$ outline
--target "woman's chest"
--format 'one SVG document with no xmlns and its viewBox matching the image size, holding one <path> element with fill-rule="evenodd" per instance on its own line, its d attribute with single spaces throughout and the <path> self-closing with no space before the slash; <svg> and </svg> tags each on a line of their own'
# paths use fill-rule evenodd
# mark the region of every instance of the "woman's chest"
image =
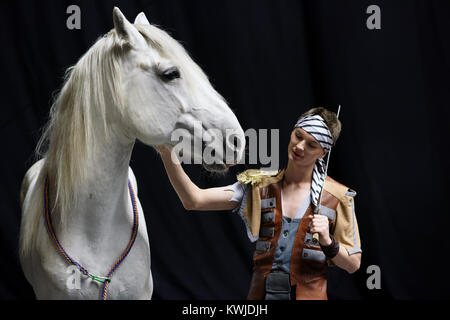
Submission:
<svg viewBox="0 0 450 320">
<path fill-rule="evenodd" d="M 310 196 L 310 190 L 300 190 L 296 192 L 290 192 L 282 191 L 282 207 L 283 215 L 291 219 L 296 218 L 301 218 L 309 205 L 310 202 L 308 201 Z"/>
</svg>

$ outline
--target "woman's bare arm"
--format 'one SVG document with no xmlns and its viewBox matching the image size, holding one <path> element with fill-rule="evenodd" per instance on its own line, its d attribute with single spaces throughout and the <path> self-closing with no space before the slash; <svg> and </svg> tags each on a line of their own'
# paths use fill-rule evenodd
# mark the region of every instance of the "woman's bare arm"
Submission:
<svg viewBox="0 0 450 320">
<path fill-rule="evenodd" d="M 338 254 L 333 258 L 330 260 L 334 263 L 339 267 L 345 270 L 350 274 L 355 272 L 360 268 L 361 258 L 361 253 L 357 253 L 350 255 L 348 253 L 346 249 L 342 246 L 340 246 Z"/>
<path fill-rule="evenodd" d="M 186 210 L 230 210 L 236 207 L 240 202 L 229 201 L 233 195 L 233 191 L 224 189 L 227 187 L 217 187 L 205 189 L 201 189 L 194 183 L 193 183 L 180 164 L 174 163 L 171 158 L 171 150 L 166 147 L 161 146 L 157 148 L 160 154 L 170 181 Z"/>
<path fill-rule="evenodd" d="M 361 253 L 357 253 L 350 255 L 344 246 L 340 246 L 337 255 L 330 260 L 339 267 L 345 270 L 349 273 L 353 273 L 359 269 L 361 261 Z M 316 231 L 319 235 L 319 241 L 321 245 L 328 246 L 332 243 L 329 233 L 329 226 L 328 217 L 321 215 L 318 214 L 314 215 L 310 215 L 308 218 L 312 219 L 310 232 L 315 233 Z"/>
</svg>

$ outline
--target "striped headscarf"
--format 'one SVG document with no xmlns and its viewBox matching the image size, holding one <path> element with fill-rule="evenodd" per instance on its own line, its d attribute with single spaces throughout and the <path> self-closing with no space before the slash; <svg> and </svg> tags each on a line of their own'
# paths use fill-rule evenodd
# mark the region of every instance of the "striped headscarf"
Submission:
<svg viewBox="0 0 450 320">
<path fill-rule="evenodd" d="M 333 145 L 333 139 L 330 131 L 328 127 L 322 117 L 318 115 L 312 115 L 300 118 L 293 128 L 300 127 L 315 138 L 323 148 L 325 152 L 329 152 Z M 311 189 L 311 200 L 315 207 L 319 206 L 318 205 L 320 194 L 323 187 L 324 182 L 326 173 L 325 162 L 322 158 L 318 158 L 315 165 L 313 172 L 312 182 Z"/>
</svg>

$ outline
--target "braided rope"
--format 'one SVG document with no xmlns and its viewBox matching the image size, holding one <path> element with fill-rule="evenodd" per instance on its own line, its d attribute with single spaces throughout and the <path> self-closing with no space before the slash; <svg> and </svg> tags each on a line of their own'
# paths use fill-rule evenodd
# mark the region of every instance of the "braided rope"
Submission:
<svg viewBox="0 0 450 320">
<path fill-rule="evenodd" d="M 45 220 L 47 229 L 58 250 L 69 263 L 76 266 L 80 271 L 83 274 L 90 277 L 94 280 L 99 282 L 103 282 L 103 287 L 101 297 L 102 301 L 107 299 L 107 291 L 113 274 L 125 259 L 130 251 L 135 241 L 137 234 L 139 224 L 138 217 L 138 213 L 135 194 L 130 181 L 127 181 L 133 209 L 133 227 L 130 240 L 126 248 L 121 255 L 115 262 L 109 271 L 107 277 L 96 276 L 88 272 L 88 270 L 70 256 L 66 251 L 55 234 L 49 209 L 49 187 L 48 178 L 46 177 L 45 181 L 44 196 Z"/>
<path fill-rule="evenodd" d="M 134 191 L 129 180 L 128 185 L 131 197 L 134 215 L 132 235 L 127 247 L 120 257 L 116 261 L 111 268 L 106 277 L 111 278 L 113 274 L 126 257 L 130 251 L 135 241 L 137 235 L 138 225 L 138 218 L 136 201 Z M 105 281 L 102 292 L 102 300 L 106 300 L 107 296 L 107 292 L 110 281 Z"/>
</svg>

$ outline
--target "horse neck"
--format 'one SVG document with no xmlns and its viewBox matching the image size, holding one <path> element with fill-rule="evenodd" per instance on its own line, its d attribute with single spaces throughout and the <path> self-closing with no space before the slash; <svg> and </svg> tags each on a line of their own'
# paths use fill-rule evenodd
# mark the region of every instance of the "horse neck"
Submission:
<svg viewBox="0 0 450 320">
<path fill-rule="evenodd" d="M 88 177 L 85 185 L 78 196 L 77 201 L 70 213 L 67 223 L 65 231 L 72 230 L 75 232 L 80 232 L 80 236 L 86 236 L 93 241 L 102 241 L 102 235 L 109 234 L 113 231 L 117 231 L 117 226 L 126 225 L 128 220 L 127 211 L 129 207 L 128 188 L 128 178 L 129 164 L 134 143 L 125 139 L 112 132 L 108 139 L 104 138 L 98 139 L 96 148 L 91 160 L 88 165 Z M 128 233 L 130 228 L 125 228 Z"/>
</svg>

